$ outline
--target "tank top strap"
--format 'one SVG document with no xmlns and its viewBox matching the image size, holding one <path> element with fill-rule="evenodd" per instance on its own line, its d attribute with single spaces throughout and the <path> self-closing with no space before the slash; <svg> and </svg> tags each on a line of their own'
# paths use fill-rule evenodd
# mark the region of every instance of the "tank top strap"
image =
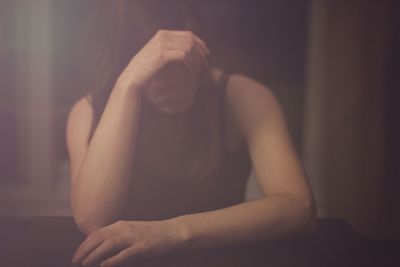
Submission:
<svg viewBox="0 0 400 267">
<path fill-rule="evenodd" d="M 225 125 L 224 124 L 225 116 L 225 105 L 226 89 L 230 73 L 228 72 L 223 71 L 217 83 L 218 98 L 219 114 L 221 126 Z"/>
</svg>

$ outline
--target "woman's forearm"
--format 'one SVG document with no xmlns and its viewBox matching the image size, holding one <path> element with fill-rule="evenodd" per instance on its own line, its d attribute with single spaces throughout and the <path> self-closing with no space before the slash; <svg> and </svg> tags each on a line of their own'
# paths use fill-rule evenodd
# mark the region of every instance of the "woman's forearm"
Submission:
<svg viewBox="0 0 400 267">
<path fill-rule="evenodd" d="M 71 185 L 71 204 L 75 220 L 79 228 L 87 234 L 99 228 L 112 222 L 116 219 L 124 204 L 129 187 L 129 178 L 131 171 L 132 162 L 134 157 L 133 153 L 136 140 L 141 101 L 140 95 L 122 85 L 117 84 L 112 91 L 103 113 L 96 129 L 94 133 L 76 177 L 73 177 Z"/>
<path fill-rule="evenodd" d="M 185 249 L 200 249 L 218 247 L 229 245 L 251 243 L 308 231 L 314 229 L 316 225 L 316 220 L 314 211 L 311 203 L 304 203 L 287 195 L 282 194 L 239 204 L 229 207 L 213 211 L 184 215 L 170 219 L 169 222 L 174 225 L 177 229 Z"/>
</svg>

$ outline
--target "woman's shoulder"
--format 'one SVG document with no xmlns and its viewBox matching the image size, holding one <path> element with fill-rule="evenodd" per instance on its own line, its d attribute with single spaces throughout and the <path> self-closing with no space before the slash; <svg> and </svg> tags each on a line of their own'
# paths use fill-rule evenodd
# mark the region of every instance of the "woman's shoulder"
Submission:
<svg viewBox="0 0 400 267">
<path fill-rule="evenodd" d="M 255 79 L 245 74 L 241 73 L 228 72 L 220 68 L 211 68 L 210 71 L 212 79 L 215 84 L 218 84 L 225 74 L 227 81 L 225 90 L 227 91 L 228 97 L 239 98 L 243 97 L 250 98 L 256 98 L 261 96 L 263 98 L 273 97 L 273 93 L 266 85 Z"/>
<path fill-rule="evenodd" d="M 229 73 L 221 69 L 213 68 L 211 71 L 211 75 L 214 82 L 217 83 L 221 79 L 224 74 L 229 74 L 225 77 L 227 78 L 225 91 L 225 102 L 228 108 L 230 108 L 240 112 L 244 112 L 250 110 L 258 109 L 277 104 L 277 100 L 274 94 L 268 86 L 257 80 L 245 74 L 239 73 Z"/>
<path fill-rule="evenodd" d="M 226 84 L 225 93 L 225 103 L 226 109 L 229 114 L 238 125 L 241 131 L 243 131 L 247 124 L 252 121 L 265 119 L 265 116 L 270 117 L 280 116 L 281 110 L 279 102 L 269 87 L 261 82 L 243 73 L 229 73 Z M 221 69 L 213 69 L 211 72 L 214 80 L 218 81 L 225 71 Z"/>
</svg>

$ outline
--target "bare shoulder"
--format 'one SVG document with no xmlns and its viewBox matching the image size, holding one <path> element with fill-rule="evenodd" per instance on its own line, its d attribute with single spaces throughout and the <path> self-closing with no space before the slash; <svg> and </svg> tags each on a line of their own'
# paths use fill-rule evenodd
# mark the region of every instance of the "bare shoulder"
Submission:
<svg viewBox="0 0 400 267">
<path fill-rule="evenodd" d="M 265 104 L 271 104 L 270 102 L 276 101 L 275 97 L 271 90 L 264 84 L 250 77 L 243 74 L 232 74 L 229 79 L 227 85 L 227 94 L 228 100 L 235 102 L 241 103 L 244 105 L 249 104 L 248 101 L 251 101 L 252 106 L 256 105 L 256 108 L 263 106 L 265 107 Z M 261 106 L 257 105 L 262 104 Z"/>
<path fill-rule="evenodd" d="M 235 110 L 242 109 L 247 107 L 252 109 L 248 111 L 254 110 L 265 109 L 274 105 L 278 104 L 276 98 L 270 89 L 264 84 L 248 76 L 243 74 L 236 73 L 230 75 L 227 83 L 226 94 L 226 100 L 229 107 Z M 210 72 L 214 82 L 218 82 L 222 75 L 224 71 L 221 69 L 216 68 L 212 68 Z"/>
<path fill-rule="evenodd" d="M 80 143 L 87 142 L 89 135 L 93 118 L 93 112 L 91 103 L 90 96 L 87 95 L 78 100 L 72 107 L 69 114 L 67 122 L 67 144 L 69 149 L 73 148 L 75 143 Z"/>
<path fill-rule="evenodd" d="M 263 126 L 284 127 L 285 125 L 285 121 L 282 109 L 277 99 L 272 91 L 264 84 L 243 74 L 232 74 L 229 79 L 227 84 L 226 99 L 227 107 L 232 116 L 237 123 L 240 130 L 243 133 L 254 130 L 254 128 Z"/>
</svg>

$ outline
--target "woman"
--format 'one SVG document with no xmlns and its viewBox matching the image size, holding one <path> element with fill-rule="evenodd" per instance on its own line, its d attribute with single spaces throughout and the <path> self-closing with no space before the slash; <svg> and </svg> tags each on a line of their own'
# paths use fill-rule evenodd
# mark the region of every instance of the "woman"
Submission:
<svg viewBox="0 0 400 267">
<path fill-rule="evenodd" d="M 177 1 L 103 1 L 99 2 L 97 18 L 91 22 L 99 31 L 92 31 L 93 46 L 88 49 L 89 62 L 86 87 L 91 91 L 74 105 L 69 116 L 67 127 L 67 141 L 71 164 L 71 202 L 74 218 L 78 228 L 88 236 L 76 250 L 73 261 L 86 266 L 101 262 L 101 266 L 115 266 L 139 257 L 165 254 L 179 250 L 214 248 L 267 240 L 311 230 L 315 225 L 315 213 L 312 195 L 302 168 L 291 143 L 282 111 L 274 95 L 262 84 L 240 74 L 229 75 L 208 65 L 210 52 L 186 6 Z M 264 198 L 244 203 L 243 198 L 245 183 L 252 166 L 265 194 Z"/>
</svg>

